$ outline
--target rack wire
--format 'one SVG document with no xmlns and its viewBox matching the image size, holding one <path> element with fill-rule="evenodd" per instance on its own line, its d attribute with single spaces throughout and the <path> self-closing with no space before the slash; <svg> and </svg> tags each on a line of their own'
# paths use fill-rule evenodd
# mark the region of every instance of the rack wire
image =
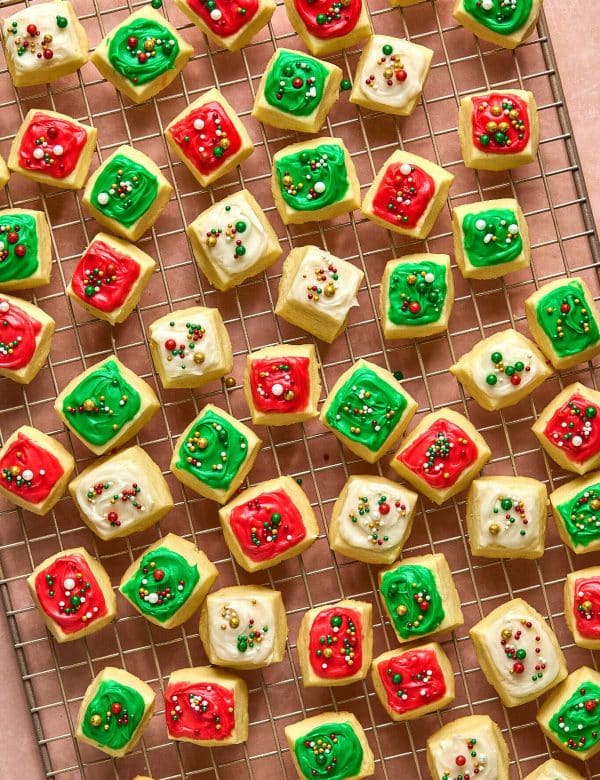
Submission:
<svg viewBox="0 0 600 780">
<path fill-rule="evenodd" d="M 56 319 L 57 328 L 49 360 L 31 386 L 21 387 L 0 378 L 0 431 L 4 440 L 19 424 L 31 423 L 73 449 L 79 471 L 91 462 L 90 453 L 63 429 L 51 406 L 59 390 L 80 371 L 113 351 L 159 392 L 162 410 L 139 434 L 138 441 L 164 470 L 176 500 L 175 509 L 154 528 L 111 544 L 97 540 L 82 523 L 67 496 L 43 519 L 0 503 L 0 588 L 47 778 L 128 778 L 139 772 L 163 779 L 295 777 L 282 729 L 289 723 L 329 709 L 351 709 L 361 721 L 376 758 L 376 778 L 428 777 L 424 756 L 425 738 L 445 722 L 469 713 L 488 713 L 500 726 L 509 745 L 512 778 L 524 776 L 550 755 L 561 757 L 535 724 L 536 703 L 506 710 L 480 671 L 468 637 L 468 627 L 507 598 L 521 596 L 550 618 L 571 671 L 584 663 L 598 667 L 593 654 L 574 645 L 563 618 L 562 587 L 566 573 L 583 565 L 564 546 L 550 523 L 545 554 L 537 563 L 472 559 L 465 540 L 463 496 L 439 508 L 422 499 L 405 554 L 446 553 L 461 597 L 466 624 L 442 642 L 455 670 L 457 696 L 451 707 L 407 724 L 392 724 L 377 701 L 370 680 L 342 688 L 303 689 L 295 641 L 304 610 L 344 597 L 368 599 L 374 604 L 374 654 L 397 645 L 377 596 L 376 568 L 332 554 L 325 535 L 332 505 L 349 473 L 389 473 L 386 457 L 375 467 L 353 458 L 317 421 L 281 429 L 259 429 L 264 445 L 250 477 L 251 484 L 285 473 L 301 480 L 322 525 L 319 539 L 306 553 L 269 571 L 250 576 L 235 565 L 221 536 L 215 505 L 187 491 L 167 471 L 173 442 L 205 402 L 213 401 L 247 423 L 248 415 L 239 382 L 229 390 L 220 381 L 198 391 L 162 391 L 154 372 L 145 337 L 147 324 L 168 311 L 197 302 L 220 308 L 235 346 L 234 378 L 241 378 L 247 352 L 276 342 L 308 342 L 310 337 L 273 316 L 281 262 L 227 294 L 216 292 L 197 271 L 183 227 L 211 203 L 245 186 L 256 196 L 277 231 L 285 254 L 293 246 L 315 243 L 361 267 L 366 276 L 346 331 L 332 346 L 319 343 L 324 395 L 351 362 L 363 356 L 404 375 L 404 386 L 418 399 L 421 414 L 445 405 L 465 413 L 483 433 L 495 454 L 485 473 L 535 475 L 553 489 L 568 477 L 542 455 L 529 427 L 539 411 L 566 383 L 577 379 L 598 388 L 598 368 L 590 364 L 552 378 L 518 406 L 492 415 L 481 410 L 447 374 L 448 365 L 482 338 L 508 325 L 526 332 L 522 301 L 541 283 L 568 273 L 583 276 L 599 299 L 598 245 L 544 15 L 534 35 L 513 54 L 480 42 L 453 22 L 450 0 L 429 0 L 406 10 L 391 9 L 384 0 L 369 0 L 374 30 L 420 42 L 436 51 L 421 105 L 410 119 L 400 119 L 351 106 L 344 92 L 327 119 L 327 132 L 347 142 L 364 192 L 384 159 L 399 146 L 435 161 L 456 175 L 449 202 L 427 242 L 406 241 L 369 223 L 358 213 L 327 223 L 284 228 L 274 208 L 269 188 L 272 153 L 300 136 L 257 124 L 249 114 L 263 68 L 277 45 L 303 49 L 279 4 L 271 23 L 241 52 L 233 54 L 215 48 L 168 1 L 163 11 L 194 46 L 196 52 L 183 74 L 155 99 L 140 107 L 130 104 L 88 64 L 81 72 L 49 86 L 14 91 L 0 53 L 0 151 L 4 157 L 26 111 L 33 106 L 56 109 L 96 126 L 99 131 L 94 167 L 124 141 L 149 154 L 175 186 L 171 201 L 153 229 L 139 243 L 159 264 L 138 308 L 123 325 L 113 329 L 72 306 L 64 291 L 77 260 L 98 227 L 82 212 L 79 193 L 50 191 L 14 175 L 0 199 L 0 205 L 41 208 L 52 226 L 54 259 L 52 282 L 29 297 Z M 114 581 L 146 546 L 170 531 L 194 540 L 219 567 L 218 584 L 267 584 L 283 592 L 290 628 L 287 655 L 281 664 L 245 675 L 250 689 L 250 737 L 245 745 L 208 750 L 167 740 L 162 692 L 173 669 L 206 663 L 195 620 L 169 632 L 151 625 L 120 598 L 117 622 L 85 640 L 59 645 L 48 637 L 27 593 L 25 578 L 43 557 L 81 543 L 100 559 Z M 456 302 L 448 333 L 420 341 L 383 342 L 376 303 L 385 261 L 413 251 L 452 252 L 449 207 L 482 198 L 517 196 L 529 222 L 533 251 L 532 268 L 501 280 L 467 283 L 455 268 Z M 509 173 L 477 173 L 463 168 L 456 130 L 459 97 L 485 88 L 531 88 L 538 102 L 543 137 L 537 162 Z M 181 163 L 170 156 L 161 131 L 184 105 L 215 84 L 240 114 L 255 144 L 255 152 L 240 168 L 207 191 L 200 189 Z M 148 681 L 158 694 L 156 713 L 136 750 L 117 762 L 73 740 L 72 731 L 83 692 L 95 674 L 108 664 L 121 666 Z M 106 0 L 74 0 L 92 47 L 137 5 Z M 360 51 L 351 50 L 331 57 L 351 79 Z M 579 767 L 590 777 L 600 776 L 600 758 Z M 0 2 L 5 14 L 23 6 L 24 2 Z M 593 554 L 584 563 L 600 562 Z"/>
</svg>

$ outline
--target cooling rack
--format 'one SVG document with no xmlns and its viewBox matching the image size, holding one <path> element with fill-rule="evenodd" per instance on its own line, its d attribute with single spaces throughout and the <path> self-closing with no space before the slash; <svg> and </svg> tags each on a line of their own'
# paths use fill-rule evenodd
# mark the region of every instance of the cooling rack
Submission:
<svg viewBox="0 0 600 780">
<path fill-rule="evenodd" d="M 248 423 L 240 382 L 247 351 L 278 342 L 306 342 L 310 337 L 272 315 L 282 263 L 226 294 L 213 290 L 196 270 L 183 227 L 212 202 L 245 186 L 258 198 L 279 236 L 285 254 L 293 246 L 315 243 L 360 266 L 366 277 L 347 330 L 332 346 L 317 341 L 325 393 L 352 361 L 364 356 L 403 375 L 406 388 L 419 402 L 421 415 L 446 404 L 466 414 L 483 433 L 495 454 L 485 473 L 535 475 L 553 489 L 567 476 L 544 458 L 529 428 L 537 413 L 565 383 L 578 379 L 598 387 L 598 369 L 590 364 L 552 378 L 520 405 L 493 415 L 482 411 L 447 373 L 448 365 L 479 340 L 508 325 L 527 332 L 522 301 L 541 283 L 565 274 L 581 274 L 599 299 L 598 244 L 543 14 L 534 35 L 514 53 L 493 48 L 456 26 L 451 16 L 452 0 L 428 0 L 404 11 L 389 8 L 385 0 L 368 0 L 375 31 L 405 36 L 434 49 L 435 58 L 421 104 L 411 118 L 400 119 L 352 107 L 344 92 L 328 118 L 326 132 L 344 139 L 354 159 L 364 193 L 384 159 L 399 145 L 436 162 L 456 174 L 449 205 L 489 198 L 517 196 L 527 217 L 533 244 L 532 269 L 497 281 L 466 283 L 455 268 L 456 301 L 448 333 L 420 341 L 383 342 L 376 305 L 383 268 L 388 259 L 413 251 L 452 252 L 449 207 L 444 210 L 427 242 L 410 242 L 381 230 L 356 213 L 325 224 L 284 228 L 272 204 L 269 169 L 273 152 L 300 137 L 257 124 L 249 114 L 261 74 L 276 45 L 304 48 L 290 29 L 282 4 L 252 44 L 234 55 L 215 48 L 166 0 L 163 11 L 194 46 L 196 54 L 173 84 L 150 103 L 135 107 L 104 82 L 92 65 L 52 86 L 14 91 L 0 52 L 0 152 L 4 155 L 29 107 L 52 107 L 99 128 L 95 166 L 123 142 L 149 153 L 176 187 L 167 209 L 139 245 L 158 260 L 158 266 L 137 310 L 115 329 L 71 306 L 64 292 L 78 258 L 98 227 L 81 210 L 80 194 L 43 189 L 15 175 L 0 197 L 0 205 L 44 209 L 53 230 L 54 267 L 51 283 L 30 297 L 56 319 L 57 329 L 49 360 L 31 386 L 22 388 L 0 378 L 0 431 L 4 440 L 19 424 L 31 423 L 74 450 L 79 471 L 91 462 L 90 453 L 64 431 L 51 407 L 59 390 L 80 371 L 113 351 L 158 391 L 163 409 L 139 434 L 138 441 L 166 473 L 177 505 L 154 529 L 109 543 L 100 542 L 84 527 L 67 496 L 44 519 L 0 504 L 0 588 L 46 774 L 61 780 L 127 778 L 141 772 L 157 779 L 295 777 L 283 733 L 286 724 L 329 709 L 351 709 L 360 720 L 376 757 L 376 778 L 426 777 L 425 738 L 447 721 L 471 713 L 488 713 L 500 726 L 509 745 L 512 777 L 524 776 L 550 755 L 561 757 L 535 724 L 536 703 L 506 711 L 481 673 L 467 635 L 468 627 L 503 601 L 519 594 L 550 618 L 571 670 L 584 663 L 596 666 L 594 655 L 573 645 L 563 617 L 562 587 L 567 570 L 600 562 L 597 555 L 577 561 L 561 543 L 551 522 L 544 557 L 535 563 L 472 559 L 465 540 L 463 497 L 439 508 L 422 499 L 405 554 L 445 553 L 461 597 L 466 624 L 442 642 L 455 670 L 457 696 L 451 707 L 407 724 L 392 724 L 377 701 L 370 681 L 336 689 L 303 689 L 294 641 L 305 609 L 345 597 L 373 601 L 375 655 L 397 645 L 377 598 L 376 568 L 335 555 L 328 549 L 326 531 L 332 505 L 349 473 L 389 473 L 386 457 L 374 468 L 354 458 L 316 421 L 286 428 L 259 429 L 264 445 L 250 477 L 251 484 L 285 473 L 301 480 L 320 520 L 321 534 L 311 550 L 269 571 L 250 576 L 235 565 L 222 538 L 214 504 L 184 490 L 167 471 L 173 442 L 205 402 L 212 401 Z M 103 562 L 115 584 L 133 557 L 167 531 L 193 539 L 219 567 L 219 584 L 267 584 L 283 592 L 290 629 L 286 660 L 261 672 L 245 673 L 250 689 L 250 735 L 247 744 L 211 750 L 167 741 L 161 692 L 173 669 L 206 663 L 195 619 L 170 632 L 151 625 L 119 598 L 119 618 L 113 625 L 86 639 L 60 646 L 48 637 L 27 593 L 25 578 L 39 561 L 58 550 L 83 544 Z M 514 87 L 533 90 L 540 110 L 542 140 L 537 162 L 509 173 L 476 173 L 463 168 L 456 130 L 459 97 L 479 90 Z M 219 382 L 199 391 L 162 391 L 154 373 L 145 337 L 146 326 L 159 315 L 197 302 L 220 308 L 235 346 L 234 387 Z M 240 114 L 256 145 L 253 156 L 209 191 L 200 190 L 183 165 L 169 155 L 161 130 L 184 106 L 215 84 Z M 121 666 L 148 681 L 158 694 L 156 712 L 136 751 L 117 762 L 71 738 L 82 694 L 93 676 L 108 664 Z M 73 0 L 93 46 L 137 5 L 110 0 Z M 360 51 L 353 50 L 331 57 L 351 79 Z M 600 775 L 599 758 L 578 767 L 592 777 Z M 25 5 L 21 2 L 3 2 L 5 14 Z"/>
</svg>

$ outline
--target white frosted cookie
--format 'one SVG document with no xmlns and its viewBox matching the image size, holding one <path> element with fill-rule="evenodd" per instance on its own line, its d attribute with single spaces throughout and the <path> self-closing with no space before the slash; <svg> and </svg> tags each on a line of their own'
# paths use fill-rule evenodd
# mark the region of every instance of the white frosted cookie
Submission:
<svg viewBox="0 0 600 780">
<path fill-rule="evenodd" d="M 492 780 L 509 780 L 509 759 L 507 746 L 499 727 L 486 715 L 472 715 L 451 721 L 427 739 L 427 764 L 433 780 L 457 780 L 466 776 Z"/>
<path fill-rule="evenodd" d="M 384 35 L 374 35 L 367 41 L 357 65 L 350 101 L 364 107 L 404 116 L 410 115 L 415 109 L 420 97 L 429 72 L 433 53 L 431 49 L 406 40 Z"/>
<path fill-rule="evenodd" d="M 549 759 L 539 766 L 532 772 L 527 775 L 523 780 L 583 780 L 583 776 L 568 765 L 555 759 Z"/>
</svg>

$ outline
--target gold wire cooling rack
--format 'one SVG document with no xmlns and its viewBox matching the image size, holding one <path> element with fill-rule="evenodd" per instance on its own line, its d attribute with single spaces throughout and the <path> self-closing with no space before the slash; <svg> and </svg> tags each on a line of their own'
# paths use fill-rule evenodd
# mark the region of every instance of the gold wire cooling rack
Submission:
<svg viewBox="0 0 600 780">
<path fill-rule="evenodd" d="M 73 308 L 63 292 L 78 259 L 97 227 L 82 212 L 79 193 L 49 191 L 15 175 L 0 198 L 0 204 L 44 209 L 53 228 L 54 269 L 51 283 L 31 298 L 58 321 L 49 361 L 29 388 L 0 379 L 0 430 L 4 439 L 20 424 L 31 423 L 73 449 L 80 470 L 90 462 L 90 453 L 64 431 L 52 409 L 54 398 L 72 377 L 112 351 L 158 390 L 163 409 L 140 433 L 138 441 L 166 472 L 173 442 L 205 402 L 213 401 L 247 423 L 248 415 L 239 383 L 227 390 L 222 382 L 199 391 L 163 391 L 156 382 L 144 329 L 154 318 L 197 301 L 221 309 L 234 345 L 236 380 L 241 379 L 246 352 L 272 343 L 307 341 L 308 336 L 272 315 L 282 263 L 225 295 L 210 288 L 193 263 L 183 227 L 212 202 L 245 186 L 257 197 L 278 233 L 285 255 L 291 247 L 314 242 L 361 267 L 366 277 L 346 332 L 331 346 L 318 342 L 325 393 L 351 362 L 363 356 L 404 375 L 404 386 L 419 400 L 421 414 L 446 404 L 466 413 L 487 439 L 495 455 L 485 473 L 535 475 L 553 488 L 567 477 L 543 457 L 529 428 L 537 413 L 565 383 L 576 378 L 597 387 L 597 370 L 591 364 L 552 379 L 516 407 L 492 415 L 481 410 L 447 372 L 448 365 L 480 339 L 508 325 L 526 331 L 522 302 L 539 284 L 567 273 L 584 276 L 598 299 L 598 245 L 543 15 L 535 34 L 514 53 L 483 44 L 452 21 L 452 0 L 427 1 L 406 10 L 391 9 L 384 0 L 368 0 L 375 31 L 404 36 L 435 49 L 435 58 L 422 103 L 408 120 L 356 109 L 343 93 L 327 120 L 327 133 L 345 139 L 365 190 L 384 159 L 400 145 L 451 170 L 456 176 L 449 205 L 495 197 L 517 196 L 527 217 L 533 244 L 533 268 L 500 281 L 466 283 L 455 268 L 456 302 L 448 333 L 424 341 L 383 342 L 375 304 L 384 265 L 391 258 L 412 251 L 452 252 L 449 208 L 445 209 L 426 244 L 405 241 L 371 224 L 358 213 L 328 223 L 284 228 L 269 194 L 272 153 L 299 137 L 256 124 L 249 114 L 263 68 L 277 45 L 304 48 L 291 30 L 282 5 L 250 46 L 235 54 L 216 49 L 166 0 L 163 10 L 195 47 L 195 56 L 171 86 L 148 104 L 131 106 L 89 66 L 52 86 L 14 91 L 0 53 L 0 151 L 4 156 L 23 116 L 31 106 L 55 109 L 97 126 L 100 138 L 94 166 L 122 143 L 130 143 L 150 155 L 176 187 L 167 209 L 140 245 L 160 262 L 138 308 L 122 326 L 113 328 Z M 153 529 L 106 544 L 86 530 L 67 496 L 44 519 L 0 505 L 0 587 L 47 777 L 65 779 L 129 778 L 139 772 L 157 778 L 286 778 L 295 776 L 283 734 L 284 725 L 328 709 L 349 709 L 358 715 L 375 754 L 377 778 L 428 777 L 424 756 L 425 738 L 443 723 L 470 713 L 488 713 L 501 727 L 509 745 L 512 777 L 524 776 L 555 751 L 535 724 L 536 703 L 506 711 L 481 673 L 467 635 L 468 627 L 501 602 L 519 594 L 550 618 L 572 671 L 583 663 L 596 666 L 594 655 L 573 645 L 563 618 L 562 587 L 566 571 L 582 566 L 561 543 L 551 523 L 544 557 L 537 562 L 472 559 L 465 542 L 463 499 L 438 508 L 423 499 L 405 553 L 443 552 L 451 564 L 467 623 L 443 643 L 455 670 L 457 697 L 451 708 L 407 724 L 391 724 L 376 699 L 370 681 L 336 689 L 303 689 L 294 640 L 305 609 L 344 597 L 370 599 L 374 605 L 374 653 L 379 653 L 397 644 L 378 602 L 375 568 L 331 554 L 325 533 L 332 505 L 349 473 L 389 473 L 386 457 L 377 468 L 356 460 L 315 420 L 302 426 L 259 430 L 265 443 L 249 479 L 253 483 L 285 473 L 301 480 L 321 521 L 321 536 L 306 554 L 253 577 L 236 567 L 222 538 L 215 505 L 187 492 L 167 472 L 177 507 Z M 195 619 L 170 632 L 151 625 L 120 599 L 118 621 L 87 639 L 60 646 L 48 637 L 27 593 L 25 578 L 37 563 L 57 550 L 83 544 L 100 559 L 115 582 L 139 551 L 169 531 L 194 540 L 219 567 L 219 584 L 267 584 L 283 592 L 290 628 L 287 656 L 281 664 L 246 675 L 250 690 L 250 737 L 245 745 L 209 750 L 167 741 L 161 692 L 172 669 L 205 663 Z M 537 162 L 509 173 L 476 173 L 463 167 L 456 131 L 459 96 L 489 88 L 520 87 L 534 91 L 540 111 L 542 139 Z M 190 101 L 216 84 L 239 112 L 256 145 L 253 156 L 209 191 L 200 191 L 183 165 L 169 156 L 161 129 Z M 75 742 L 71 734 L 82 695 L 92 677 L 108 664 L 120 665 L 148 681 L 157 692 L 157 710 L 136 751 L 117 762 Z M 74 0 L 92 46 L 130 11 L 132 6 L 115 0 Z M 331 57 L 351 79 L 360 51 L 353 50 Z M 584 768 L 590 778 L 600 775 L 600 757 Z M 0 2 L 5 14 L 22 6 L 23 2 Z M 585 556 L 585 566 L 600 560 Z"/>
</svg>

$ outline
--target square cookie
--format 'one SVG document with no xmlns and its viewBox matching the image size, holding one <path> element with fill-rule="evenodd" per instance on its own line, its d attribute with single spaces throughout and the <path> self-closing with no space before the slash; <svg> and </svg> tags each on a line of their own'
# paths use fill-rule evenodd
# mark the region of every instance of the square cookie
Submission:
<svg viewBox="0 0 600 780">
<path fill-rule="evenodd" d="M 358 306 L 357 294 L 364 278 L 364 273 L 351 263 L 340 259 L 317 247 L 309 245 L 292 249 L 284 261 L 278 292 L 278 298 L 275 313 L 291 324 L 304 330 L 327 343 L 332 343 L 345 329 L 350 308 Z"/>
<path fill-rule="evenodd" d="M 262 442 L 251 429 L 230 415 L 212 404 L 207 404 L 182 434 L 176 442 L 170 466 L 171 471 L 179 481 L 204 497 L 224 504 L 237 490 L 248 474 L 259 452 Z"/>
<path fill-rule="evenodd" d="M 530 242 L 528 227 L 522 211 L 517 201 L 511 198 L 504 198 L 457 206 L 452 210 L 452 222 L 456 262 L 464 278 L 485 279 L 497 278 L 530 266 L 531 258 Z"/>
<path fill-rule="evenodd" d="M 75 735 L 78 741 L 91 745 L 113 757 L 121 757 L 133 749 L 150 721 L 154 710 L 155 694 L 149 685 L 123 669 L 107 666 L 96 676 L 87 689 L 79 710 Z"/>
<path fill-rule="evenodd" d="M 571 368 L 594 357 L 600 353 L 600 312 L 592 294 L 584 280 L 578 277 L 557 279 L 543 286 L 525 300 L 525 311 L 530 331 L 541 349 L 556 369 L 561 370 Z"/>
<path fill-rule="evenodd" d="M 71 380 L 58 396 L 53 407 L 69 430 L 96 455 L 101 455 L 110 449 L 116 448 L 137 434 L 158 410 L 160 404 L 152 388 L 113 355 L 96 364 Z"/>
<path fill-rule="evenodd" d="M 282 252 L 278 238 L 262 208 L 248 190 L 240 191 L 217 202 L 201 213 L 186 229 L 197 265 L 213 286 L 222 291 L 226 291 L 240 284 L 246 279 L 267 269 L 278 259 Z"/>
<path fill-rule="evenodd" d="M 367 218 L 384 228 L 417 239 L 423 239 L 427 237 L 446 202 L 454 177 L 450 172 L 423 158 L 402 150 L 397 150 L 385 161 L 363 199 L 361 210 Z"/>
<path fill-rule="evenodd" d="M 488 411 L 494 411 L 515 405 L 525 398 L 547 379 L 553 372 L 545 357 L 533 342 L 514 329 L 507 329 L 477 342 L 473 348 L 448 369 L 481 407 Z"/>
<path fill-rule="evenodd" d="M 175 0 L 176 5 L 188 18 L 218 46 L 235 52 L 248 44 L 264 26 L 268 24 L 276 8 L 276 0 L 236 0 L 236 4 L 216 0 L 214 5 L 198 0 Z"/>
<path fill-rule="evenodd" d="M 206 307 L 197 306 L 170 312 L 151 323 L 148 329 L 148 340 L 154 365 L 164 388 L 193 388 L 200 387 L 231 372 L 233 365 L 233 356 L 231 342 L 219 310 Z"/>
<path fill-rule="evenodd" d="M 335 604 L 311 609 L 304 613 L 297 638 L 297 649 L 302 675 L 303 687 L 331 687 L 349 684 L 365 679 L 371 662 L 373 637 L 372 628 L 372 603 L 345 599 Z"/>
<path fill-rule="evenodd" d="M 318 415 L 318 404 L 321 392 L 318 358 L 313 344 L 290 345 L 282 344 L 251 352 L 247 357 L 243 389 L 254 425 L 289 425 L 306 421 Z"/>
<path fill-rule="evenodd" d="M 389 371 L 364 359 L 360 359 L 342 374 L 334 385 L 321 408 L 320 421 L 352 452 L 370 463 L 375 463 L 403 433 L 417 410 L 417 403 Z"/>
<path fill-rule="evenodd" d="M 88 60 L 88 40 L 85 30 L 80 23 L 71 3 L 58 0 L 54 2 L 40 3 L 22 8 L 2 21 L 2 30 L 6 63 L 15 88 L 50 83 L 81 68 Z"/>
<path fill-rule="evenodd" d="M 89 179 L 85 188 L 82 201 L 89 214 L 106 229 L 129 241 L 137 241 L 156 221 L 169 200 L 172 188 L 155 163 L 144 154 L 127 145 L 122 145 L 109 158 L 105 160 Z"/>
<path fill-rule="evenodd" d="M 248 739 L 248 692 L 246 683 L 243 679 L 223 670 L 206 666 L 180 669 L 171 673 L 164 695 L 165 705 L 165 717 L 168 734 L 171 739 L 204 747 L 217 747 L 242 743 Z"/>
<path fill-rule="evenodd" d="M 532 772 L 527 775 L 523 780 L 583 780 L 582 775 L 577 772 L 571 767 L 563 762 L 553 759 L 549 759 L 539 766 Z"/>
<path fill-rule="evenodd" d="M 353 48 L 358 42 L 372 34 L 372 28 L 366 0 L 345 0 L 346 4 L 343 11 L 338 7 L 333 6 L 326 0 L 320 0 L 316 3 L 309 0 L 285 0 L 285 8 L 291 25 L 311 53 L 318 57 L 328 55 L 346 48 Z"/>
<path fill-rule="evenodd" d="M 600 392 L 587 387 L 577 382 L 568 386 L 553 399 L 541 412 L 532 427 L 533 432 L 548 456 L 554 460 L 561 468 L 582 475 L 600 466 Z"/>
<path fill-rule="evenodd" d="M 75 464 L 73 457 L 60 443 L 33 427 L 25 425 L 16 430 L 4 440 L 4 444 L 0 451 L 0 494 L 12 504 L 38 515 L 43 515 L 50 511 L 63 495 Z"/>
<path fill-rule="evenodd" d="M 334 766 L 336 780 L 359 780 L 373 775 L 375 770 L 373 753 L 370 747 L 363 729 L 355 715 L 349 712 L 327 712 L 316 716 L 310 717 L 285 727 L 285 735 L 296 772 L 301 780 L 311 780 L 323 772 L 323 766 Z"/>
<path fill-rule="evenodd" d="M 229 549 L 239 566 L 251 573 L 269 568 L 300 554 L 311 546 L 318 536 L 319 527 L 309 500 L 296 481 L 288 476 L 282 476 L 258 484 L 244 491 L 219 510 L 219 517 L 224 537 Z"/>
<path fill-rule="evenodd" d="M 356 209 L 360 206 L 360 185 L 353 162 L 343 141 L 339 138 L 321 137 L 287 146 L 275 153 L 273 157 L 272 180 L 271 184 L 273 197 L 282 221 L 286 224 L 302 224 L 308 222 L 328 220 Z"/>
<path fill-rule="evenodd" d="M 491 456 L 491 452 L 483 437 L 464 416 L 448 408 L 443 408 L 425 416 L 404 440 L 390 464 L 399 475 L 435 503 L 440 504 L 464 490 L 481 470 Z"/>
<path fill-rule="evenodd" d="M 259 121 L 277 128 L 313 133 L 318 132 L 322 126 L 328 113 L 339 96 L 339 89 L 343 74 L 341 68 L 328 62 L 314 58 L 302 52 L 284 48 L 278 48 L 267 65 L 256 93 L 252 116 Z"/>
<path fill-rule="evenodd" d="M 174 503 L 169 487 L 158 466 L 141 447 L 136 445 L 117 452 L 91 464 L 69 483 L 68 489 L 83 521 L 99 538 L 105 541 L 126 536 L 147 529 L 173 509 Z"/>
<path fill-rule="evenodd" d="M 469 168 L 496 171 L 506 170 L 530 163 L 535 160 L 539 144 L 540 132 L 537 106 L 532 92 L 516 89 L 504 92 L 485 92 L 463 97 L 460 103 L 458 132 L 465 166 Z"/>
<path fill-rule="evenodd" d="M 454 302 L 454 288 L 449 256 L 442 254 L 418 253 L 391 260 L 386 264 L 381 284 L 379 305 L 382 327 L 386 339 L 419 338 L 435 335 L 446 330 Z"/>
<path fill-rule="evenodd" d="M 478 37 L 495 45 L 509 49 L 514 49 L 533 32 L 542 6 L 542 0 L 531 0 L 527 2 L 507 4 L 501 0 L 455 0 L 453 16 L 459 23 Z"/>
<path fill-rule="evenodd" d="M 281 661 L 285 655 L 287 635 L 287 621 L 281 593 L 269 588 L 248 585 L 227 587 L 210 593 L 203 604 L 199 624 L 200 639 L 211 664 L 246 670 L 258 669 Z"/>
<path fill-rule="evenodd" d="M 546 623 L 544 617 L 522 599 L 518 598 L 499 606 L 472 627 L 469 633 L 481 668 L 488 682 L 494 687 L 505 707 L 514 707 L 535 700 L 562 681 L 568 675 L 564 657 L 554 633 Z"/>
<path fill-rule="evenodd" d="M 593 566 L 589 568 L 567 573 L 564 589 L 564 614 L 567 625 L 572 634 L 576 645 L 593 650 L 600 650 L 600 566 Z"/>
<path fill-rule="evenodd" d="M 92 315 L 108 322 L 112 325 L 124 322 L 137 305 L 156 267 L 156 260 L 131 243 L 124 241 L 106 233 L 101 232 L 96 234 L 86 249 L 76 267 L 66 292 L 71 299 Z"/>
<path fill-rule="evenodd" d="M 352 475 L 348 479 L 334 505 L 329 523 L 328 534 L 331 549 L 353 559 L 372 564 L 391 564 L 398 558 L 411 531 L 418 497 L 414 492 L 393 481 L 375 475 Z"/>
<path fill-rule="evenodd" d="M 373 35 L 367 40 L 357 65 L 350 101 L 365 108 L 406 117 L 413 113 L 420 99 L 424 84 L 427 78 L 434 52 L 428 48 L 406 40 L 384 35 Z"/>
<path fill-rule="evenodd" d="M 449 722 L 427 739 L 426 752 L 427 764 L 433 780 L 459 780 L 467 775 L 471 778 L 481 773 L 495 780 L 509 780 L 509 758 L 507 745 L 497 724 L 488 715 L 471 715 Z"/>
<path fill-rule="evenodd" d="M 541 557 L 544 551 L 547 521 L 548 501 L 546 486 L 542 482 L 528 477 L 512 476 L 491 476 L 477 478 L 472 482 L 467 496 L 466 517 L 471 555 L 487 558 L 514 558 L 533 559 Z"/>
<path fill-rule="evenodd" d="M 66 115 L 48 110 L 31 109 L 27 114 L 17 133 L 11 146 L 8 162 L 9 168 L 34 181 L 64 189 L 81 189 L 87 177 L 94 152 L 97 133 L 96 128 L 85 125 Z"/>
<path fill-rule="evenodd" d="M 39 307 L 25 300 L 0 293 L 0 321 L 2 325 L 0 341 L 0 375 L 20 384 L 29 384 L 37 374 L 45 362 L 49 352 L 55 328 L 55 321 Z"/>
<path fill-rule="evenodd" d="M 242 122 L 231 105 L 219 91 L 212 88 L 190 104 L 171 121 L 165 130 L 165 136 L 171 148 L 202 187 L 207 187 L 233 169 L 254 152 L 254 146 Z"/>
<path fill-rule="evenodd" d="M 551 493 L 549 498 L 553 516 L 561 539 L 574 553 L 586 553 L 600 550 L 600 472 L 596 471 L 585 476 L 570 481 L 562 485 Z"/>
<path fill-rule="evenodd" d="M 181 71 L 193 53 L 193 49 L 162 14 L 145 5 L 114 28 L 99 44 L 91 56 L 91 60 L 103 77 L 135 103 L 141 103 L 155 96 L 169 85 Z"/>
<path fill-rule="evenodd" d="M 600 750 L 600 732 L 598 728 L 597 708 L 600 701 L 600 673 L 586 666 L 582 666 L 567 677 L 545 700 L 538 712 L 536 720 L 547 738 L 570 756 L 585 761 L 596 755 Z"/>
<path fill-rule="evenodd" d="M 0 210 L 0 290 L 7 291 L 37 288 L 49 283 L 52 269 L 51 234 L 44 212 L 18 208 Z"/>
<path fill-rule="evenodd" d="M 433 642 L 406 650 L 396 649 L 383 653 L 372 661 L 371 670 L 373 686 L 380 702 L 391 720 L 396 721 L 416 720 L 427 714 L 441 709 L 452 703 L 455 697 L 454 674 L 449 659 L 440 645 Z"/>
<path fill-rule="evenodd" d="M 151 546 L 127 568 L 120 581 L 119 590 L 135 609 L 152 623 L 166 629 L 175 628 L 187 620 L 197 611 L 217 577 L 217 569 L 204 553 L 192 543 L 170 532 Z"/>
<path fill-rule="evenodd" d="M 453 631 L 464 623 L 459 595 L 454 584 L 451 570 L 444 555 L 438 553 L 404 559 L 393 566 L 379 572 L 379 587 L 381 600 L 399 642 L 404 643 L 430 636 Z"/>
<path fill-rule="evenodd" d="M 116 599 L 109 576 L 101 564 L 82 547 L 62 551 L 47 558 L 38 565 L 27 579 L 27 584 L 32 598 L 48 630 L 59 643 L 75 640 L 96 633 L 115 619 L 117 614 Z"/>
</svg>

